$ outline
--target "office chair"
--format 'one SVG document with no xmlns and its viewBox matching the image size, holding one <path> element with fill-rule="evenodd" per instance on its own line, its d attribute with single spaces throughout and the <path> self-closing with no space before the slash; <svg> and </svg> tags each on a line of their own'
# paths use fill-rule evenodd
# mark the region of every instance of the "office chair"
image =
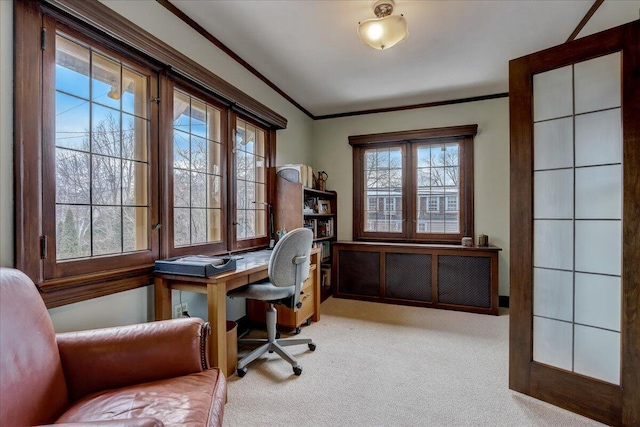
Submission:
<svg viewBox="0 0 640 427">
<path fill-rule="evenodd" d="M 316 346 L 310 338 L 294 338 L 278 339 L 276 330 L 277 314 L 274 304 L 285 304 L 296 311 L 302 306 L 300 299 L 301 288 L 304 281 L 308 277 L 310 265 L 310 254 L 313 237 L 312 231 L 304 228 L 298 228 L 288 233 L 276 244 L 270 257 L 268 268 L 269 281 L 251 284 L 228 293 L 229 297 L 241 297 L 260 300 L 270 303 L 266 315 L 267 339 L 240 339 L 238 344 L 263 344 L 238 361 L 237 372 L 239 377 L 244 377 L 247 371 L 247 365 L 267 352 L 275 352 L 292 365 L 294 374 L 299 376 L 302 372 L 302 368 L 293 357 L 283 347 L 294 345 L 307 344 L 310 350 L 314 351 Z"/>
</svg>

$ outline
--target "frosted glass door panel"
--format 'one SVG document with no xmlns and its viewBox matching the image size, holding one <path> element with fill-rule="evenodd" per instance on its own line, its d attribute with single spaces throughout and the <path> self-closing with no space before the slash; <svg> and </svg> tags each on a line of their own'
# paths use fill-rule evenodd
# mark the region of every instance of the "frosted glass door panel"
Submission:
<svg viewBox="0 0 640 427">
<path fill-rule="evenodd" d="M 576 221 L 575 236 L 575 271 L 615 275 L 620 277 L 621 271 L 621 259 L 622 233 L 620 221 Z"/>
<path fill-rule="evenodd" d="M 534 274 L 533 278 L 534 286 L 534 298 L 533 311 L 534 315 L 555 319 L 573 322 L 573 273 L 565 271 L 534 268 Z"/>
<path fill-rule="evenodd" d="M 573 169 L 556 170 L 534 172 L 534 219 L 541 219 L 548 218 L 559 219 L 573 219 L 573 205 L 572 203 L 574 190 L 573 179 Z"/>
<path fill-rule="evenodd" d="M 620 108 L 581 115 L 575 117 L 575 146 L 576 166 L 598 165 L 607 164 L 621 163 L 622 143 L 621 111 Z"/>
<path fill-rule="evenodd" d="M 575 273 L 575 322 L 581 324 L 607 329 L 620 332 L 621 315 L 620 308 L 621 294 L 621 278 L 594 274 Z"/>
<path fill-rule="evenodd" d="M 576 211 L 575 215 L 577 219 L 620 219 L 622 211 L 622 169 L 620 165 L 615 165 L 611 166 L 605 166 L 581 168 L 576 169 L 575 174 L 576 174 L 575 193 Z"/>
<path fill-rule="evenodd" d="M 548 268 L 566 270 L 573 270 L 573 221 L 569 220 L 534 220 L 534 266 Z"/>
<path fill-rule="evenodd" d="M 619 384 L 620 354 L 623 178 L 622 159 L 621 85 L 620 53 L 615 53 L 542 73 L 533 76 L 533 102 L 534 124 L 533 133 L 533 353 L 535 361 L 614 383 Z"/>
<path fill-rule="evenodd" d="M 573 119 L 569 117 L 561 119 L 550 120 L 534 124 L 534 170 L 565 168 L 573 166 Z"/>
<path fill-rule="evenodd" d="M 621 106 L 621 58 L 620 53 L 614 53 L 612 54 L 575 64 L 574 66 L 575 92 L 575 104 L 576 114 L 606 109 Z"/>
<path fill-rule="evenodd" d="M 562 68 L 538 74 L 534 76 L 534 121 L 539 121 L 569 116 L 573 114 L 572 71 L 572 67 L 568 66 Z"/>
<path fill-rule="evenodd" d="M 533 345 L 534 349 L 533 354 L 533 358 L 535 361 L 568 370 L 572 370 L 572 359 L 573 325 L 570 323 L 534 316 L 533 321 Z"/>
<path fill-rule="evenodd" d="M 585 375 L 615 384 L 619 384 L 620 380 L 620 333 L 586 326 L 575 325 L 575 339 L 574 372 Z"/>
</svg>

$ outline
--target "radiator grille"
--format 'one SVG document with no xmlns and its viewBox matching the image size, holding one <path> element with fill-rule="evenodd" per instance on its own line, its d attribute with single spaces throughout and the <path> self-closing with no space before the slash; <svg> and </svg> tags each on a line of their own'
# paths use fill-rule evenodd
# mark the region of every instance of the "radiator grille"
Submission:
<svg viewBox="0 0 640 427">
<path fill-rule="evenodd" d="M 405 254 L 387 253 L 385 259 L 385 296 L 388 298 L 395 298 L 431 302 L 431 255 L 419 254 Z"/>
<path fill-rule="evenodd" d="M 438 302 L 442 303 L 490 308 L 491 304 L 491 286 L 490 282 L 491 268 L 491 262 L 490 258 L 483 257 L 461 256 L 450 256 L 440 255 L 438 258 Z"/>
<path fill-rule="evenodd" d="M 380 295 L 380 255 L 376 252 L 352 251 L 339 251 L 338 293 L 376 297 Z"/>
</svg>

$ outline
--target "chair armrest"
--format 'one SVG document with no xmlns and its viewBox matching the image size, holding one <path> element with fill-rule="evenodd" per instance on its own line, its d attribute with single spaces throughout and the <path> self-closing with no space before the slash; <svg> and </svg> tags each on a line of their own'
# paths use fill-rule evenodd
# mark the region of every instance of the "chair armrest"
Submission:
<svg viewBox="0 0 640 427">
<path fill-rule="evenodd" d="M 159 420 L 149 417 L 142 418 L 135 418 L 120 420 L 106 420 L 82 422 L 66 423 L 58 423 L 54 425 L 43 425 L 37 427 L 164 427 L 165 425 Z"/>
<path fill-rule="evenodd" d="M 206 341 L 210 331 L 209 324 L 198 318 L 186 318 L 110 328 L 56 334 L 63 370 L 69 391 L 70 399 L 74 401 L 90 393 L 98 391 L 176 377 L 201 371 L 208 368 L 208 361 L 206 355 Z"/>
</svg>

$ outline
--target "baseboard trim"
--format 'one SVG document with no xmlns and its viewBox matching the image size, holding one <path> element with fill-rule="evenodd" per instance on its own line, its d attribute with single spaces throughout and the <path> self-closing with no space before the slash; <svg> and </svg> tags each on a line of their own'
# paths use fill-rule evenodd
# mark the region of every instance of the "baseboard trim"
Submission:
<svg viewBox="0 0 640 427">
<path fill-rule="evenodd" d="M 499 307 L 508 308 L 509 308 L 509 296 L 499 296 Z"/>
</svg>

